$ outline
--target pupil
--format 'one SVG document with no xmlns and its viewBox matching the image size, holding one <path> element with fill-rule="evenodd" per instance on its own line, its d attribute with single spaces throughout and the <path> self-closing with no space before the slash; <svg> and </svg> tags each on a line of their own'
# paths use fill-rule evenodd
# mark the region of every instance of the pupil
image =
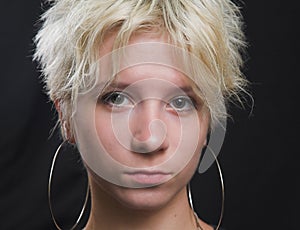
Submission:
<svg viewBox="0 0 300 230">
<path fill-rule="evenodd" d="M 175 103 L 176 107 L 181 108 L 183 107 L 185 103 L 183 99 L 179 98 L 180 99 L 175 100 Z"/>
<path fill-rule="evenodd" d="M 113 96 L 112 94 L 111 101 L 115 104 L 121 104 L 123 102 L 124 98 L 123 99 L 122 95 L 118 94 L 114 94 Z"/>
</svg>

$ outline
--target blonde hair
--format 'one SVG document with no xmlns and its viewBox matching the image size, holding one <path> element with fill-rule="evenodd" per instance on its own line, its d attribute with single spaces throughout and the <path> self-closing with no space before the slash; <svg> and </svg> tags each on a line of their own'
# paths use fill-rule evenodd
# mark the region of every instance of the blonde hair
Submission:
<svg viewBox="0 0 300 230">
<path fill-rule="evenodd" d="M 115 48 L 125 46 L 134 32 L 155 29 L 167 32 L 172 43 L 191 53 L 200 59 L 212 74 L 212 80 L 213 90 L 220 92 L 225 101 L 233 95 L 239 100 L 239 92 L 244 90 L 246 83 L 241 71 L 243 63 L 241 54 L 245 46 L 245 41 L 242 29 L 242 19 L 238 6 L 229 0 L 92 0 L 49 0 L 51 7 L 42 15 L 43 24 L 35 38 L 36 48 L 34 59 L 39 61 L 46 85 L 46 89 L 52 101 L 60 101 L 63 111 L 63 117 L 70 125 L 73 105 L 79 90 L 88 86 L 86 77 L 91 73 L 93 64 L 99 59 L 99 49 L 105 38 L 111 31 L 116 31 Z M 216 119 L 223 115 L 214 103 L 207 103 L 212 119 Z"/>
</svg>

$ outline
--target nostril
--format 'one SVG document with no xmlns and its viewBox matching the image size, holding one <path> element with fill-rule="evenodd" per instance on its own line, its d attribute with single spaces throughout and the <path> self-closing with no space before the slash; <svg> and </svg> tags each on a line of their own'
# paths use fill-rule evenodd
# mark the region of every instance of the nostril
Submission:
<svg viewBox="0 0 300 230">
<path fill-rule="evenodd" d="M 133 138 L 131 144 L 131 149 L 133 152 L 140 153 L 146 153 L 148 154 L 160 151 L 164 149 L 163 147 L 163 143 L 165 142 L 164 138 L 163 140 L 159 140 L 155 137 L 151 136 L 148 140 L 144 141 L 141 141 L 136 138 Z"/>
<path fill-rule="evenodd" d="M 151 153 L 156 152 L 165 148 L 167 140 L 166 139 L 167 133 L 166 126 L 161 120 L 157 119 L 152 121 L 149 125 L 149 128 L 150 132 L 146 130 L 141 130 L 133 135 L 131 143 L 131 148 L 133 152 L 144 153 Z M 144 140 L 141 141 L 141 137 L 143 137 L 145 132 L 149 132 L 148 139 Z"/>
</svg>

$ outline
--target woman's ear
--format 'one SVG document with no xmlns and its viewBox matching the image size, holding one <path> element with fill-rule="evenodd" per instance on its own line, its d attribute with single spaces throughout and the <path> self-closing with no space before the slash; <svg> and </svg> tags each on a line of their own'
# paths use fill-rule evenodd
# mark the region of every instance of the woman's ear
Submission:
<svg viewBox="0 0 300 230">
<path fill-rule="evenodd" d="M 54 103 L 56 110 L 58 113 L 60 121 L 61 121 L 62 117 L 62 114 L 60 102 L 59 100 L 55 100 Z"/>
<path fill-rule="evenodd" d="M 61 131 L 64 138 L 65 139 L 72 144 L 75 144 L 75 139 L 73 135 L 71 133 L 70 125 L 67 121 L 64 116 L 64 113 L 61 106 L 62 106 L 60 101 L 59 100 L 55 100 L 54 104 L 59 116 L 60 124 Z"/>
</svg>

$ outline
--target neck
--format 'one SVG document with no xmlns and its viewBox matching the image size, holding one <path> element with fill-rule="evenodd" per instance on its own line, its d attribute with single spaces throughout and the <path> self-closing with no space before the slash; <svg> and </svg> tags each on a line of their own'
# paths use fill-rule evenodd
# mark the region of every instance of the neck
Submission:
<svg viewBox="0 0 300 230">
<path fill-rule="evenodd" d="M 193 230 L 196 229 L 196 224 L 193 212 L 190 207 L 188 202 L 186 189 L 184 188 L 181 190 L 165 204 L 156 206 L 148 206 L 146 205 L 141 208 L 132 207 L 117 200 L 112 197 L 109 192 L 103 190 L 95 181 L 90 180 L 92 199 L 92 207 L 89 221 L 85 230 L 91 230 L 95 229 L 99 230 L 104 229 L 112 229 L 116 230 L 121 229 L 135 230 L 140 229 L 145 229 L 145 226 L 149 226 L 152 229 L 169 229 L 176 230 L 189 229 Z"/>
</svg>

